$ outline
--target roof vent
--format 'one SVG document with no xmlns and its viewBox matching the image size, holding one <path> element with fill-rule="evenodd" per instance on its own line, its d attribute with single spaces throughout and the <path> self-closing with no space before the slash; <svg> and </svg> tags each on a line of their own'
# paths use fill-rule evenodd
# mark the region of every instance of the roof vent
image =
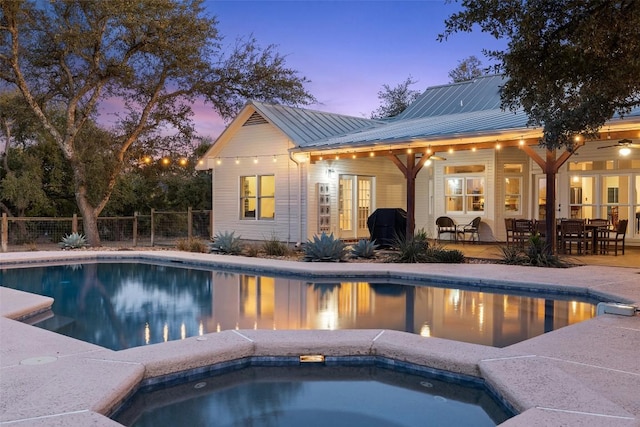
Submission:
<svg viewBox="0 0 640 427">
<path fill-rule="evenodd" d="M 267 120 L 262 117 L 259 113 L 255 112 L 247 119 L 247 120 L 243 125 L 243 126 L 247 126 L 263 124 L 267 124 L 268 122 Z"/>
</svg>

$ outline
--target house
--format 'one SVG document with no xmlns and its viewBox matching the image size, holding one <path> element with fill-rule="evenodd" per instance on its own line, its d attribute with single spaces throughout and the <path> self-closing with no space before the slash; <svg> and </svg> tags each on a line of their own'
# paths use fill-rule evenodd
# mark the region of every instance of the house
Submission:
<svg viewBox="0 0 640 427">
<path fill-rule="evenodd" d="M 274 237 L 283 241 L 301 243 L 322 232 L 331 233 L 345 240 L 368 238 L 367 218 L 378 208 L 402 208 L 407 210 L 408 229 L 423 229 L 434 237 L 436 217 L 449 216 L 461 225 L 481 216 L 480 241 L 505 241 L 504 218 L 544 219 L 546 214 L 548 164 L 557 172 L 554 211 L 556 218 L 629 218 L 627 243 L 640 243 L 640 150 L 633 142 L 640 143 L 640 108 L 623 118 L 613 118 L 602 128 L 599 140 L 580 141 L 577 152 L 549 152 L 537 145 L 543 130 L 527 126 L 527 115 L 522 111 L 503 111 L 500 107 L 499 89 L 504 82 L 502 75 L 492 75 L 466 82 L 430 87 L 401 114 L 390 120 L 373 120 L 252 101 L 247 104 L 201 159 L 199 168 L 212 170 L 214 232 L 232 231 L 246 239 L 264 240 Z M 632 148 L 625 156 L 619 153 L 629 143 Z"/>
</svg>

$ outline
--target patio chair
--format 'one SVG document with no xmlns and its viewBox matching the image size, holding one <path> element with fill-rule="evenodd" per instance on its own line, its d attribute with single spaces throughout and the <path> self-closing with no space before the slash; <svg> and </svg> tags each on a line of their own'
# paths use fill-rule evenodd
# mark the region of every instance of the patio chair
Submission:
<svg viewBox="0 0 640 427">
<path fill-rule="evenodd" d="M 437 240 L 440 241 L 441 239 L 441 234 L 449 233 L 450 236 L 453 235 L 454 240 L 457 241 L 457 231 L 458 233 L 457 225 L 453 219 L 445 216 L 437 217 L 436 223 L 437 231 Z"/>
<path fill-rule="evenodd" d="M 584 219 L 569 219 L 561 221 L 560 229 L 561 249 L 563 253 L 572 253 L 572 247 L 575 246 L 577 254 L 586 254 L 588 250 L 589 238 L 585 225 L 586 224 Z"/>
<path fill-rule="evenodd" d="M 462 225 L 458 226 L 458 233 L 462 235 L 462 242 L 466 241 L 465 236 L 470 233 L 470 241 L 478 243 L 479 241 L 479 226 L 481 221 L 481 217 L 477 217 L 467 224 Z M 475 240 L 473 239 L 475 235 Z"/>
<path fill-rule="evenodd" d="M 608 230 L 607 234 L 599 236 L 599 242 L 601 246 L 601 253 L 608 253 L 612 244 L 614 247 L 614 255 L 617 256 L 618 248 L 618 243 L 621 243 L 622 256 L 625 252 L 625 241 L 626 231 L 628 223 L 628 219 L 619 220 L 615 230 Z"/>
<path fill-rule="evenodd" d="M 513 218 L 504 218 L 506 235 L 506 242 L 507 246 L 509 246 L 515 243 L 514 240 L 514 235 L 515 219 Z"/>
<path fill-rule="evenodd" d="M 534 224 L 532 220 L 526 219 L 514 219 L 514 228 L 513 239 L 514 243 L 520 247 L 524 247 L 526 242 L 528 242 L 534 231 Z"/>
</svg>

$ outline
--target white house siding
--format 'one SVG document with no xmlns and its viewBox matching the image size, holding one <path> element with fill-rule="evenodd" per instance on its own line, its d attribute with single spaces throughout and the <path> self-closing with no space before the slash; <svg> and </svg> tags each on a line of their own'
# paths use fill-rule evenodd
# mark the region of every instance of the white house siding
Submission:
<svg viewBox="0 0 640 427">
<path fill-rule="evenodd" d="M 430 233 L 436 218 L 434 215 L 434 210 L 433 206 L 434 200 L 433 193 L 434 171 L 434 160 L 429 164 L 424 166 L 418 173 L 416 177 L 415 189 L 415 231 L 423 230 Z"/>
<path fill-rule="evenodd" d="M 459 224 L 469 223 L 475 216 L 480 216 L 482 221 L 479 236 L 480 241 L 495 241 L 495 232 L 497 225 L 496 216 L 497 208 L 496 204 L 502 204 L 504 200 L 497 201 L 498 195 L 496 191 L 496 162 L 494 150 L 486 149 L 475 151 L 455 151 L 451 153 L 443 153 L 447 161 L 434 161 L 434 218 L 441 216 L 446 216 L 450 217 Z M 445 212 L 445 167 L 458 165 L 485 165 L 485 170 L 483 175 L 485 179 L 485 211 L 480 213 L 470 212 L 463 214 Z M 435 221 L 428 226 L 432 236 L 437 236 Z"/>
<path fill-rule="evenodd" d="M 296 164 L 289 159 L 288 151 L 290 144 L 286 136 L 276 128 L 268 123 L 241 127 L 235 135 L 228 141 L 210 164 L 214 164 L 213 197 L 214 233 L 218 232 L 233 231 L 244 239 L 253 240 L 264 240 L 276 235 L 281 241 L 294 242 L 299 241 L 299 211 L 298 170 Z M 276 185 L 275 200 L 275 220 L 240 219 L 240 196 L 239 189 L 241 176 L 254 175 L 271 175 L 275 176 Z M 276 154 L 276 162 L 272 161 Z M 220 164 L 215 160 L 220 158 Z"/>
<path fill-rule="evenodd" d="M 379 208 L 398 208 L 406 209 L 406 184 L 404 176 L 390 159 L 383 157 L 367 157 L 355 159 L 335 159 L 319 161 L 309 166 L 308 173 L 308 220 L 307 239 L 318 233 L 318 183 L 329 183 L 330 193 L 330 204 L 331 216 L 330 231 L 336 236 L 342 238 L 353 238 L 353 236 L 343 236 L 339 229 L 338 202 L 338 193 L 339 179 L 341 175 L 353 175 L 373 177 L 375 184 L 374 206 L 372 206 L 372 212 Z M 368 238 L 369 234 L 357 238 Z"/>
</svg>

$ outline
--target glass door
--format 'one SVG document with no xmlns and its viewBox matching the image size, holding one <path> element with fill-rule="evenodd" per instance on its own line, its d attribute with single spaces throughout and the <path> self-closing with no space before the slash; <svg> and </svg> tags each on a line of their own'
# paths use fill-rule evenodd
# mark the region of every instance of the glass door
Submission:
<svg viewBox="0 0 640 427">
<path fill-rule="evenodd" d="M 357 217 L 358 226 L 357 237 L 367 236 L 369 232 L 367 225 L 367 221 L 372 212 L 372 177 L 358 177 L 358 198 L 357 202 L 358 210 L 358 219 Z"/>
</svg>

